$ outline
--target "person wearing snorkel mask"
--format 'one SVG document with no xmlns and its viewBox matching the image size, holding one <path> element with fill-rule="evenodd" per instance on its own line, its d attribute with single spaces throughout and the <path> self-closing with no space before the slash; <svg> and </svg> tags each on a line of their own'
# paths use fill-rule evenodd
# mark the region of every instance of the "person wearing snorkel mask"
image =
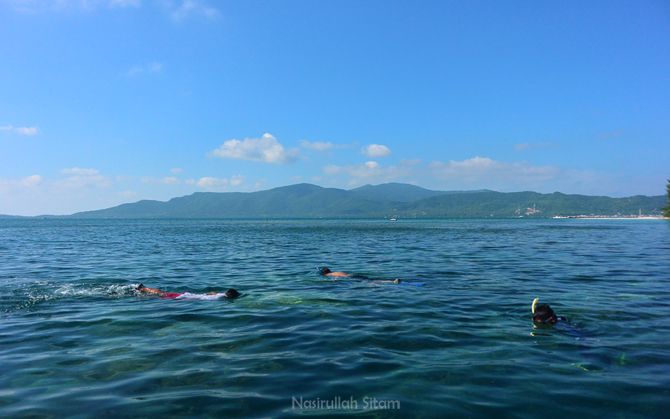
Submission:
<svg viewBox="0 0 670 419">
<path fill-rule="evenodd" d="M 136 289 L 139 292 L 143 294 L 148 294 L 157 295 L 163 298 L 172 299 L 187 299 L 190 297 L 197 296 L 197 294 L 193 294 L 186 292 L 172 292 L 164 291 L 159 289 L 146 287 L 142 284 L 139 284 Z M 208 297 L 212 297 L 232 299 L 239 297 L 240 293 L 236 290 L 232 288 L 228 288 L 225 292 L 221 293 L 214 292 L 210 292 L 204 295 Z"/>
<path fill-rule="evenodd" d="M 391 283 L 397 284 L 401 283 L 401 280 L 397 278 L 392 280 L 377 280 L 369 278 L 367 276 L 356 274 L 350 274 L 345 272 L 337 271 L 332 271 L 327 267 L 319 267 L 318 270 L 320 275 L 329 277 L 338 278 L 349 278 L 356 279 L 371 280 L 376 282 Z"/>
<path fill-rule="evenodd" d="M 557 316 L 549 304 L 543 303 L 539 303 L 539 298 L 535 298 L 532 303 L 531 309 L 533 322 L 536 324 L 548 324 L 553 325 L 560 321 L 566 321 L 566 318 L 562 316 Z"/>
</svg>

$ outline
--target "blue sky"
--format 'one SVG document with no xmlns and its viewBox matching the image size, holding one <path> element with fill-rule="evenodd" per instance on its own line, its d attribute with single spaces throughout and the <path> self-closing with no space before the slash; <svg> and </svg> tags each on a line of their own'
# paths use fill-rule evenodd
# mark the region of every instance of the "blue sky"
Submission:
<svg viewBox="0 0 670 419">
<path fill-rule="evenodd" d="M 440 190 L 492 189 L 502 191 L 529 190 L 618 196 L 663 194 L 670 171 L 670 6 L 664 1 L 543 2 L 533 1 L 246 1 L 168 0 L 2 0 L 0 10 L 0 214 L 61 214 L 147 199 L 166 199 L 199 191 L 252 191 L 302 182 L 347 189 L 369 183 L 405 182 Z"/>
</svg>

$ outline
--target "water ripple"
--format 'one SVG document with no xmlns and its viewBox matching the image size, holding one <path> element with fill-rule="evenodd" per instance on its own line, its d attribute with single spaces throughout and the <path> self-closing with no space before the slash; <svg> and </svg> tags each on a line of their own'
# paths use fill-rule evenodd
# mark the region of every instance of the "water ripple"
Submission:
<svg viewBox="0 0 670 419">
<path fill-rule="evenodd" d="M 401 410 L 359 410 L 362 417 L 504 416 L 521 417 L 582 415 L 586 416 L 663 417 L 670 409 L 670 347 L 669 226 L 665 222 L 562 220 L 351 221 L 167 220 L 53 220 L 0 220 L 0 415 L 4 417 L 272 416 L 315 413 L 293 409 L 292 398 L 325 399 L 354 397 L 362 406 L 364 397 L 400 401 Z M 140 282 L 163 289 L 204 293 L 235 286 L 244 296 L 234 301 L 178 301 L 137 294 L 135 287 Z M 538 295 L 571 321 L 566 325 L 535 329 L 529 322 L 530 300 Z M 356 280 L 325 281 L 314 269 L 322 264 L 379 279 L 403 278 L 405 285 Z"/>
</svg>

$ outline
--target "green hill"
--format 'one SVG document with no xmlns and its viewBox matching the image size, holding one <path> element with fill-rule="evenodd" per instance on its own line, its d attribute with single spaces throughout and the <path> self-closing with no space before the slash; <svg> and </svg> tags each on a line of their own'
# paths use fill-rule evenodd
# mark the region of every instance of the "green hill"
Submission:
<svg viewBox="0 0 670 419">
<path fill-rule="evenodd" d="M 559 215 L 626 215 L 637 214 L 639 210 L 646 214 L 660 214 L 660 209 L 663 201 L 661 196 L 648 197 L 644 196 L 638 196 L 623 198 L 615 198 L 600 196 L 570 195 L 557 192 L 550 194 L 542 194 L 534 192 L 524 192 L 504 193 L 488 191 L 471 193 L 447 194 L 410 203 L 400 208 L 398 213 L 406 217 L 511 217 L 517 216 L 548 217 Z M 539 211 L 535 214 L 527 215 L 528 210 L 534 207 Z"/>
<path fill-rule="evenodd" d="M 199 193 L 172 199 L 166 202 L 152 201 L 142 201 L 132 204 L 126 204 L 107 209 L 73 214 L 78 217 L 142 218 L 151 217 L 187 217 L 204 218 L 213 217 L 236 218 L 280 218 L 359 217 L 378 216 L 384 213 L 385 204 L 360 198 L 345 190 L 330 188 L 323 188 L 308 184 L 300 184 L 263 191 L 246 193 Z"/>
<path fill-rule="evenodd" d="M 350 193 L 358 197 L 369 200 L 380 202 L 410 202 L 444 194 L 445 192 L 430 190 L 413 185 L 397 183 L 388 183 L 379 185 L 366 185 L 350 190 Z"/>
<path fill-rule="evenodd" d="M 379 218 L 393 216 L 407 218 L 438 218 L 515 217 L 519 216 L 536 217 L 550 217 L 556 215 L 568 215 L 591 214 L 595 215 L 636 214 L 640 211 L 646 214 L 659 214 L 665 203 L 665 196 L 636 196 L 624 198 L 615 198 L 600 196 L 570 195 L 560 193 L 544 194 L 529 192 L 504 193 L 491 191 L 449 192 L 433 191 L 411 185 L 394 183 L 373 186 L 369 185 L 348 191 L 334 188 L 325 188 L 309 184 L 299 184 L 250 193 L 197 193 L 172 199 L 166 202 L 146 200 L 95 211 L 80 212 L 72 216 L 84 218 L 292 218 Z M 528 208 L 537 208 L 537 213 L 527 215 Z"/>
</svg>

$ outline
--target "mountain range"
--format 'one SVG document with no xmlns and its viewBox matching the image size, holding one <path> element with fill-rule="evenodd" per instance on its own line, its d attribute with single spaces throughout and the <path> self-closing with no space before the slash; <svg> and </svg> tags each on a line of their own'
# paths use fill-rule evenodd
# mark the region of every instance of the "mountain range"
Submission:
<svg viewBox="0 0 670 419">
<path fill-rule="evenodd" d="M 645 214 L 659 214 L 666 203 L 666 196 L 636 196 L 621 198 L 554 193 L 519 192 L 505 193 L 487 190 L 469 191 L 435 191 L 408 184 L 392 183 L 377 185 L 367 185 L 351 190 L 328 188 L 304 183 L 255 192 L 199 192 L 165 201 L 144 200 L 99 210 L 75 213 L 71 217 L 86 218 L 380 218 L 387 217 L 422 218 L 539 217 L 549 217 L 557 215 L 623 215 L 636 214 L 640 211 Z"/>
</svg>

